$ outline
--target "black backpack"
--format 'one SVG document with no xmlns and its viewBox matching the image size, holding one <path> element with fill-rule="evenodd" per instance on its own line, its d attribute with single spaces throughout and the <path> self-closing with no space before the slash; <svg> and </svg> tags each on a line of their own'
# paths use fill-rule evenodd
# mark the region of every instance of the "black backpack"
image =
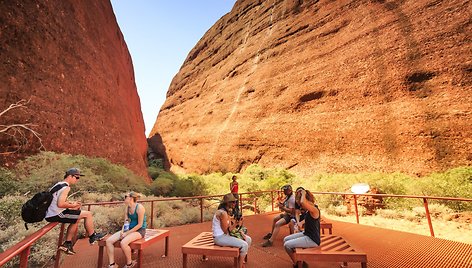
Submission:
<svg viewBox="0 0 472 268">
<path fill-rule="evenodd" d="M 23 219 L 25 222 L 25 227 L 28 231 L 27 223 L 32 223 L 41 222 L 45 217 L 47 211 L 51 203 L 53 198 L 53 194 L 68 185 L 64 183 L 65 184 L 59 184 L 53 187 L 50 191 L 46 191 L 40 192 L 36 194 L 22 206 L 21 214 Z"/>
</svg>

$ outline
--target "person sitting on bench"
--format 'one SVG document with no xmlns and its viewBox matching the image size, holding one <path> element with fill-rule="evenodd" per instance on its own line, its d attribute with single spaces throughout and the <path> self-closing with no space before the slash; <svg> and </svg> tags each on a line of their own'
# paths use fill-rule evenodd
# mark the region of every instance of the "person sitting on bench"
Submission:
<svg viewBox="0 0 472 268">
<path fill-rule="evenodd" d="M 127 264 L 123 268 L 129 268 L 135 266 L 136 262 L 132 260 L 130 243 L 144 237 L 146 233 L 146 220 L 145 209 L 143 205 L 136 203 L 140 195 L 134 192 L 130 192 L 124 196 L 124 203 L 126 204 L 125 219 L 125 223 L 123 226 L 122 230 L 115 233 L 106 240 L 106 245 L 109 261 L 109 268 L 116 268 L 117 266 L 114 260 L 114 242 L 121 240 L 121 248 L 125 255 Z"/>
<path fill-rule="evenodd" d="M 281 189 L 285 195 L 285 199 L 283 202 L 279 202 L 279 208 L 282 213 L 278 215 L 273 218 L 272 229 L 270 233 L 267 234 L 262 238 L 267 240 L 261 245 L 264 247 L 269 247 L 273 245 L 275 239 L 279 232 L 281 226 L 285 225 L 290 223 L 291 219 L 295 214 L 295 197 L 293 193 L 291 185 L 286 184 Z"/>
<path fill-rule="evenodd" d="M 229 193 L 224 196 L 222 201 L 213 217 L 212 224 L 212 229 L 214 241 L 215 245 L 224 246 L 236 247 L 240 248 L 240 257 L 241 263 L 244 263 L 243 259 L 244 260 L 252 241 L 251 237 L 246 234 L 242 232 L 241 233 L 243 240 L 236 237 L 230 236 L 232 230 L 239 227 L 237 225 L 242 223 L 238 222 L 239 221 L 232 222 L 229 215 L 235 207 L 235 202 L 236 200 L 233 194 Z"/>
<path fill-rule="evenodd" d="M 297 191 L 295 196 L 296 201 L 301 207 L 301 208 L 306 210 L 305 219 L 305 231 L 289 235 L 284 238 L 284 247 L 286 251 L 292 260 L 294 265 L 297 265 L 294 256 L 295 248 L 306 248 L 315 247 L 319 246 L 321 241 L 320 230 L 320 211 L 317 205 L 314 204 L 314 197 L 312 193 L 302 188 Z"/>
</svg>

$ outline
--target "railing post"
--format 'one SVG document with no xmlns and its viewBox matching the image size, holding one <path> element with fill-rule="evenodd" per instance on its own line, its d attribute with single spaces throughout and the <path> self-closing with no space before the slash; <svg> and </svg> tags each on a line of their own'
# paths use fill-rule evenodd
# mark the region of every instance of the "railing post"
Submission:
<svg viewBox="0 0 472 268">
<path fill-rule="evenodd" d="M 243 203 L 242 194 L 239 194 L 239 204 L 241 215 L 243 211 Z"/>
<path fill-rule="evenodd" d="M 20 268 L 27 268 L 28 264 L 28 259 L 30 252 L 31 246 L 29 246 L 21 252 L 20 257 Z"/>
<path fill-rule="evenodd" d="M 433 228 L 431 219 L 429 211 L 427 199 L 425 198 L 423 198 L 424 205 L 425 209 L 426 215 L 428 222 L 429 227 L 431 236 L 434 237 L 435 237 Z"/>
<path fill-rule="evenodd" d="M 200 198 L 200 209 L 201 219 L 201 223 L 203 223 L 203 198 Z"/>
<path fill-rule="evenodd" d="M 57 249 L 56 252 L 54 268 L 59 268 L 60 259 L 61 251 L 59 248 L 62 244 L 64 234 L 65 224 L 63 223 L 62 222 L 58 239 Z"/>
<path fill-rule="evenodd" d="M 355 208 L 356 218 L 357 224 L 359 224 L 359 216 L 358 211 L 357 200 L 357 196 L 355 195 L 353 195 L 354 199 L 354 204 Z"/>
<path fill-rule="evenodd" d="M 256 213 L 257 209 L 257 197 L 255 197 L 254 202 L 254 214 L 257 214 L 257 211 Z"/>
<path fill-rule="evenodd" d="M 275 192 L 271 191 L 271 198 L 272 212 L 274 211 L 274 197 L 273 193 Z"/>
<path fill-rule="evenodd" d="M 153 229 L 153 220 L 154 216 L 153 218 L 154 214 L 154 201 L 151 201 L 151 220 L 150 224 L 152 229 Z"/>
</svg>

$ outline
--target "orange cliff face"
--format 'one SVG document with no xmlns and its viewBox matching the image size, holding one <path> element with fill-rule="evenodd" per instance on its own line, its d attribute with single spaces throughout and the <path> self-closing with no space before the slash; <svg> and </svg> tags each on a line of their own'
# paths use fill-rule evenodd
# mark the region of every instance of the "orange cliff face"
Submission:
<svg viewBox="0 0 472 268">
<path fill-rule="evenodd" d="M 463 0 L 441 1 L 425 0 L 389 1 L 257 1 L 241 0 L 236 3 L 231 12 L 224 16 L 207 32 L 190 52 L 180 71 L 174 78 L 151 134 L 158 134 L 172 169 L 190 172 L 238 171 L 255 162 L 264 166 L 288 168 L 299 174 L 310 174 L 314 172 L 359 172 L 368 171 L 391 172 L 398 171 L 419 175 L 462 165 L 472 165 L 472 50 L 470 21 L 472 2 Z"/>
<path fill-rule="evenodd" d="M 69 0 L 48 2 L 11 0 L 0 4 L 1 30 L 0 39 L 2 44 L 0 56 L 2 84 L 0 98 L 1 110 L 22 99 L 29 100 L 28 109 L 20 109 L 2 116 L 2 124 L 21 122 L 37 125 L 33 129 L 39 133 L 46 150 L 51 151 L 105 158 L 122 165 L 147 178 L 146 161 L 147 145 L 139 98 L 137 92 L 131 58 L 109 1 L 73 1 Z M 29 135 L 29 145 L 24 145 L 18 153 L 2 155 L 0 159 L 3 165 L 10 165 L 20 158 L 37 152 L 38 140 Z M 0 140 L 3 152 L 17 149 L 16 143 L 3 134 Z"/>
</svg>

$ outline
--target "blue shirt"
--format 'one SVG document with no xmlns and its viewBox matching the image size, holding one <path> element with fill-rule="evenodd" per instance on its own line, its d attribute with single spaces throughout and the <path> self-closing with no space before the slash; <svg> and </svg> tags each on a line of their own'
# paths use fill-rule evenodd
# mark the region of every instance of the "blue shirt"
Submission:
<svg viewBox="0 0 472 268">
<path fill-rule="evenodd" d="M 130 220 L 130 229 L 134 228 L 138 223 L 138 213 L 137 215 L 138 204 L 136 204 L 136 206 L 135 210 L 133 214 L 129 214 L 129 210 L 128 213 L 128 217 Z M 143 223 L 140 229 L 145 229 L 147 225 L 146 220 L 146 213 L 144 216 Z"/>
</svg>

